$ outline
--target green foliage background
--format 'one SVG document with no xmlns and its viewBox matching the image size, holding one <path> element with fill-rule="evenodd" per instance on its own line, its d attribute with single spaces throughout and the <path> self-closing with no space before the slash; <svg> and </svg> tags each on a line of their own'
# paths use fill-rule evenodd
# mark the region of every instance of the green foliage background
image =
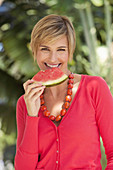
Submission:
<svg viewBox="0 0 113 170">
<path fill-rule="evenodd" d="M 112 49 L 113 45 L 112 41 L 113 35 L 113 21 L 112 17 L 113 13 L 113 4 L 112 0 L 61 0 L 63 1 L 57 0 L 9 0 L 1 3 L 0 10 L 0 80 L 1 78 L 0 85 L 0 159 L 9 160 L 13 162 L 15 150 L 8 150 L 11 146 L 15 146 L 16 140 L 16 104 L 18 97 L 24 93 L 22 85 L 27 79 L 32 77 L 39 69 L 36 63 L 34 63 L 32 55 L 29 44 L 30 40 L 30 35 L 33 27 L 37 21 L 46 15 L 54 13 L 56 14 L 65 15 L 69 17 L 73 23 L 75 28 L 76 34 L 76 48 L 73 61 L 69 65 L 70 70 L 77 73 L 82 74 L 88 74 L 101 76 L 105 79 L 108 84 L 111 91 L 113 94 L 113 54 Z M 103 169 L 105 169 L 106 163 L 105 155 L 103 146 L 101 144 L 102 156 L 102 163 Z M 4 6 L 7 7 L 7 10 L 3 12 L 2 10 Z"/>
</svg>

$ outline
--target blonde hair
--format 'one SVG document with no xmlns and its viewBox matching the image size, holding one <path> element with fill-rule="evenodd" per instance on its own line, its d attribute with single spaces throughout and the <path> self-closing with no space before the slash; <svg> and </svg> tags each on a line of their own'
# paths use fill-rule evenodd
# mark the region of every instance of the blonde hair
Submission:
<svg viewBox="0 0 113 170">
<path fill-rule="evenodd" d="M 43 43 L 47 42 L 51 43 L 60 38 L 64 35 L 66 35 L 68 43 L 69 53 L 69 61 L 71 61 L 73 57 L 73 55 L 75 48 L 75 31 L 73 25 L 69 19 L 65 16 L 55 15 L 56 14 L 51 14 L 46 16 L 37 22 L 32 31 L 31 36 L 31 42 L 30 42 L 32 53 L 34 54 L 34 58 L 40 44 Z"/>
</svg>

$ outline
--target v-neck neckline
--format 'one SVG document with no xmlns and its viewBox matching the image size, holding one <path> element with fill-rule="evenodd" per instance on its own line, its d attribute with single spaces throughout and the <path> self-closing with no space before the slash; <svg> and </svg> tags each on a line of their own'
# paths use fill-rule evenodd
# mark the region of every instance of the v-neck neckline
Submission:
<svg viewBox="0 0 113 170">
<path fill-rule="evenodd" d="M 62 123 L 66 118 L 68 116 L 69 112 L 70 111 L 72 107 L 74 102 L 75 102 L 77 96 L 81 88 L 83 80 L 84 80 L 85 75 L 81 74 L 81 79 L 78 86 L 72 101 L 68 110 L 67 111 L 65 116 L 63 116 L 58 126 L 56 126 L 54 122 L 47 117 L 44 116 L 42 111 L 40 109 L 41 115 L 42 116 L 43 115 L 48 121 L 52 123 L 55 128 L 59 128 Z"/>
</svg>

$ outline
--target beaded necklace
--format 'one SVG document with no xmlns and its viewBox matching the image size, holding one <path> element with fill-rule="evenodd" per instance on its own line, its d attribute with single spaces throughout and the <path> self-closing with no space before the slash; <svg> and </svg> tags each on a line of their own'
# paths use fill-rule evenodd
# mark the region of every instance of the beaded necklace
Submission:
<svg viewBox="0 0 113 170">
<path fill-rule="evenodd" d="M 46 109 L 48 108 L 44 105 L 45 101 L 44 103 L 44 98 L 43 93 L 40 97 L 41 103 L 41 111 L 43 112 L 44 116 L 48 117 L 49 119 L 53 121 L 57 121 L 57 122 L 61 120 L 62 118 L 66 113 L 68 108 L 69 108 L 71 100 L 72 100 L 72 96 L 71 98 L 72 94 L 72 90 L 74 81 L 73 82 L 74 76 L 71 72 L 71 74 L 69 74 L 68 79 L 69 77 L 68 86 L 67 95 L 66 95 L 64 104 L 62 110 L 61 109 L 60 114 L 55 117 L 54 115 L 50 115 L 52 114 Z"/>
</svg>

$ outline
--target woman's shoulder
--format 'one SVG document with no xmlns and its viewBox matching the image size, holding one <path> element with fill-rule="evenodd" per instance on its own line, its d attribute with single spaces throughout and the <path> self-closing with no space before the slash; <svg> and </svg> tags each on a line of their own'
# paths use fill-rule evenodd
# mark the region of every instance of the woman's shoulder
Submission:
<svg viewBox="0 0 113 170">
<path fill-rule="evenodd" d="M 102 76 L 97 76 L 84 74 L 78 74 L 74 73 L 74 77 L 75 81 L 79 81 L 83 78 L 87 81 L 91 82 L 90 81 L 104 82 L 105 82 L 104 78 L 100 77 Z"/>
<path fill-rule="evenodd" d="M 16 112 L 18 118 L 24 118 L 22 117 L 26 118 L 27 113 L 27 109 L 24 98 L 24 95 L 22 95 L 18 98 L 17 102 L 16 109 L 17 114 Z"/>
<path fill-rule="evenodd" d="M 22 95 L 18 98 L 17 102 L 17 106 L 15 107 L 26 110 L 26 106 L 24 98 L 24 95 Z"/>
<path fill-rule="evenodd" d="M 95 84 L 99 85 L 106 84 L 106 82 L 104 78 L 100 76 L 87 75 L 83 75 L 83 77 L 84 77 L 86 82 L 91 83 L 97 85 Z"/>
<path fill-rule="evenodd" d="M 24 95 L 22 95 L 18 98 L 17 103 L 18 105 L 18 103 L 21 104 L 25 104 L 24 97 Z"/>
<path fill-rule="evenodd" d="M 92 90 L 96 92 L 101 92 L 102 94 L 104 90 L 105 93 L 105 91 L 109 91 L 109 88 L 107 83 L 103 77 L 99 76 L 85 75 L 83 75 L 84 81 L 84 87 L 86 87 L 88 91 L 91 90 L 92 92 Z"/>
<path fill-rule="evenodd" d="M 83 83 L 87 88 L 87 86 L 90 87 L 103 87 L 107 85 L 106 81 L 104 80 L 105 79 L 100 76 L 96 76 L 83 74 L 74 74 L 74 79 L 76 79 L 75 82 L 76 82 L 80 81 L 78 82 L 82 81 L 82 85 Z"/>
</svg>

